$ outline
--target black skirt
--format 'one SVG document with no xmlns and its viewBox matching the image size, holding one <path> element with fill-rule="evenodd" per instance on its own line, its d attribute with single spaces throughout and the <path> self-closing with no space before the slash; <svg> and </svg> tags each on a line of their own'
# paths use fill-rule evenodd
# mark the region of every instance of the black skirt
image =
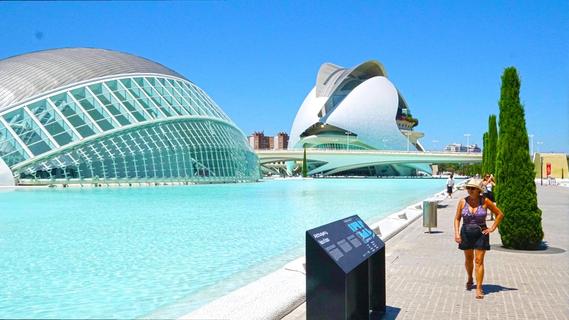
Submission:
<svg viewBox="0 0 569 320">
<path fill-rule="evenodd" d="M 464 250 L 476 249 L 479 250 L 490 250 L 489 238 L 489 234 L 486 235 L 481 232 L 486 229 L 487 229 L 487 225 L 467 224 L 463 224 L 460 232 L 461 238 L 461 242 L 458 246 L 459 249 Z"/>
</svg>

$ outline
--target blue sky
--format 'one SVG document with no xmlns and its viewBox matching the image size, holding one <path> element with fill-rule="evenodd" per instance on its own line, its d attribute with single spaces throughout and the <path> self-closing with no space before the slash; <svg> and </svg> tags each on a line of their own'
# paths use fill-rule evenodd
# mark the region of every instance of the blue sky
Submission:
<svg viewBox="0 0 569 320">
<path fill-rule="evenodd" d="M 534 148 L 543 151 L 569 152 L 569 1 L 490 1 L 478 2 L 456 1 L 431 1 L 419 3 L 412 1 L 324 1 L 320 2 L 298 1 L 200 1 L 196 2 L 50 2 L 44 3 L 0 2 L 0 59 L 27 52 L 60 47 L 99 47 L 136 54 L 161 63 L 183 74 L 202 88 L 219 104 L 246 134 L 259 129 L 270 135 L 282 130 L 289 132 L 298 108 L 314 84 L 318 69 L 325 61 L 349 67 L 374 58 L 383 63 L 390 79 L 404 95 L 414 116 L 421 121 L 416 130 L 424 132 L 423 144 L 430 150 L 453 142 L 466 143 L 465 133 L 471 133 L 470 141 L 480 144 L 489 113 L 497 114 L 501 74 L 506 66 L 516 66 L 522 81 L 521 98 L 525 106 L 528 133 L 535 135 Z"/>
</svg>

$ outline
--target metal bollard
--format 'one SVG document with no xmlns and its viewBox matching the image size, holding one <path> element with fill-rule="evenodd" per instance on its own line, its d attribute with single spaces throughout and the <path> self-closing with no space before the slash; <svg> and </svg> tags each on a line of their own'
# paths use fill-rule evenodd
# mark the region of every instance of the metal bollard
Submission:
<svg viewBox="0 0 569 320">
<path fill-rule="evenodd" d="M 423 227 L 425 227 L 429 228 L 429 233 L 431 233 L 431 228 L 437 227 L 437 205 L 438 205 L 436 201 L 432 201 L 426 200 L 424 201 L 423 202 Z"/>
</svg>

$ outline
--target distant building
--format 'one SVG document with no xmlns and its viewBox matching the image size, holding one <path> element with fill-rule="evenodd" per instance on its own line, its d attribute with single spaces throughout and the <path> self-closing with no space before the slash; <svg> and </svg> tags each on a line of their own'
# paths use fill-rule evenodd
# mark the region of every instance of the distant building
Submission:
<svg viewBox="0 0 569 320">
<path fill-rule="evenodd" d="M 270 139 L 264 135 L 264 132 L 255 132 L 250 136 L 248 137 L 249 143 L 251 147 L 255 150 L 259 150 L 270 149 Z"/>
<path fill-rule="evenodd" d="M 477 152 L 481 152 L 481 150 L 477 144 L 473 144 L 466 146 L 456 143 L 455 143 L 447 145 L 444 149 L 444 151 L 449 152 L 471 152 L 475 153 Z"/>
<path fill-rule="evenodd" d="M 274 138 L 274 149 L 279 150 L 286 149 L 288 148 L 288 144 L 289 136 L 287 133 L 283 132 L 279 132 Z"/>
<path fill-rule="evenodd" d="M 449 152 L 465 152 L 467 151 L 466 146 L 464 146 L 461 144 L 454 143 L 447 145 L 444 149 L 444 151 Z"/>
<path fill-rule="evenodd" d="M 258 131 L 260 132 L 255 132 L 250 136 L 248 138 L 249 143 L 251 147 L 255 150 L 280 150 L 288 148 L 288 142 L 289 138 L 288 134 L 284 132 L 280 132 L 275 136 L 265 136 L 263 131 Z"/>
<path fill-rule="evenodd" d="M 543 178 L 549 177 L 562 179 L 567 178 L 569 170 L 569 155 L 562 153 L 535 153 L 533 161 L 535 166 L 536 178 L 544 177 Z"/>
</svg>

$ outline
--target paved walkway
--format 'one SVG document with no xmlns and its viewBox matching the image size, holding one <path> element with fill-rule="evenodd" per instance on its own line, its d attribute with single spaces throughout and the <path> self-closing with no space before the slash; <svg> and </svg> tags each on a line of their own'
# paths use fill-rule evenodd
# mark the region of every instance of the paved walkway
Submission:
<svg viewBox="0 0 569 320">
<path fill-rule="evenodd" d="M 454 199 L 445 200 L 446 208 L 438 208 L 438 233 L 427 234 L 422 226 L 420 218 L 399 234 L 387 242 L 386 256 L 387 300 L 388 309 L 385 319 L 569 319 L 569 252 L 554 253 L 556 248 L 569 250 L 569 188 L 538 186 L 538 202 L 543 214 L 544 239 L 552 249 L 538 253 L 500 251 L 501 242 L 497 231 L 491 235 L 492 250 L 487 253 L 485 261 L 486 272 L 484 282 L 485 300 L 475 300 L 475 290 L 469 291 L 464 290 L 466 279 L 463 263 L 463 255 L 454 241 L 453 220 L 458 198 L 466 196 L 464 192 L 457 193 Z M 296 320 L 305 319 L 305 303 L 282 319 L 287 320 Z"/>
</svg>

